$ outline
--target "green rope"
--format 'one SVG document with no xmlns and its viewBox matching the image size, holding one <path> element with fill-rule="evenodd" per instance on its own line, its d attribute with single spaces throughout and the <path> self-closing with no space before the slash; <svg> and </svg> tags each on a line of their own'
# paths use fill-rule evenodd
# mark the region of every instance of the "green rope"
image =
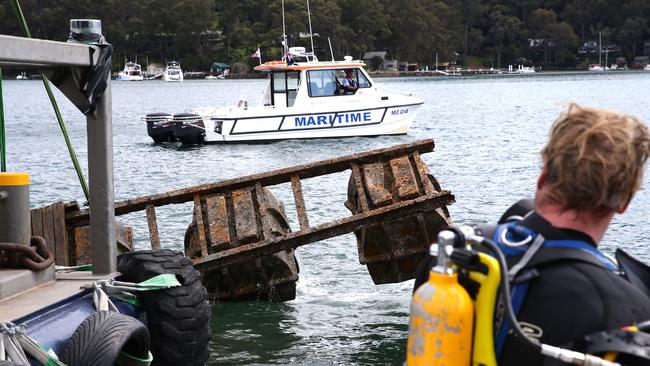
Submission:
<svg viewBox="0 0 650 366">
<path fill-rule="evenodd" d="M 89 191 L 81 168 L 78 161 L 76 154 L 69 138 L 65 124 L 62 117 L 57 103 L 49 84 L 48 78 L 42 72 L 41 74 L 42 80 L 55 113 L 60 128 L 64 137 L 66 145 L 79 180 L 86 199 L 89 200 Z M 15 12 L 21 26 L 27 38 L 31 38 L 31 34 L 27 25 L 27 23 L 21 8 L 19 4 L 18 0 L 12 0 Z"/>
<path fill-rule="evenodd" d="M 5 137 L 4 116 L 3 100 L 2 91 L 2 70 L 0 67 L 0 172 L 6 172 L 6 148 Z"/>
</svg>

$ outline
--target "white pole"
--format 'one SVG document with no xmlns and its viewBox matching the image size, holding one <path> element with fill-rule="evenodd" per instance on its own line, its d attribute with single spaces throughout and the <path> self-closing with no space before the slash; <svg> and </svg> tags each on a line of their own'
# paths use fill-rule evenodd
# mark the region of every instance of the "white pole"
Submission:
<svg viewBox="0 0 650 366">
<path fill-rule="evenodd" d="M 599 66 L 603 67 L 602 66 L 601 60 L 602 52 L 602 32 L 599 32 Z"/>
<path fill-rule="evenodd" d="M 435 69 L 437 72 L 438 68 L 438 52 L 436 52 L 435 55 Z"/>
<path fill-rule="evenodd" d="M 307 9 L 308 13 L 309 29 L 310 33 L 311 47 L 312 55 L 316 54 L 315 53 L 313 41 L 313 37 L 311 20 L 310 11 L 309 0 L 307 0 Z"/>
<path fill-rule="evenodd" d="M 328 41 L 331 54 L 331 59 L 333 63 L 335 61 L 333 53 L 332 44 L 331 46 L 331 41 L 330 37 L 328 37 Z"/>
<path fill-rule="evenodd" d="M 284 0 L 282 0 L 282 14 L 283 34 L 283 39 L 284 53 L 283 57 L 286 57 L 287 51 L 287 47 L 288 47 L 287 43 L 286 30 L 285 17 L 285 13 Z"/>
</svg>

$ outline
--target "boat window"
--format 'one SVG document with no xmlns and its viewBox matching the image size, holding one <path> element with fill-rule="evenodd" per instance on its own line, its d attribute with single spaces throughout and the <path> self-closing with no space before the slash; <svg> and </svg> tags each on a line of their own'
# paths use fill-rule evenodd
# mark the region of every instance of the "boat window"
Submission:
<svg viewBox="0 0 650 366">
<path fill-rule="evenodd" d="M 285 73 L 281 72 L 274 72 L 273 74 L 272 72 L 273 82 L 273 91 L 276 92 L 286 92 L 286 86 Z"/>
<path fill-rule="evenodd" d="M 359 69 L 353 69 L 354 74 L 354 78 L 358 81 L 357 82 L 359 88 L 369 88 L 373 85 L 370 82 L 362 72 L 361 73 Z M 341 86 L 346 75 L 345 74 L 345 70 L 342 70 L 338 69 L 340 70 L 336 70 L 337 74 L 337 79 L 338 81 Z"/>
<path fill-rule="evenodd" d="M 359 88 L 370 88 L 371 86 L 371 84 L 364 74 L 355 70 L 357 74 L 357 77 Z"/>
<path fill-rule="evenodd" d="M 300 72 L 296 71 L 289 71 L 285 72 L 271 72 L 272 84 L 272 104 L 278 106 L 293 106 L 300 83 Z M 282 102 L 279 98 L 282 98 Z"/>
<path fill-rule="evenodd" d="M 297 90 L 299 86 L 300 82 L 300 76 L 299 72 L 286 72 L 287 82 L 287 106 L 291 108 L 294 104 L 297 94 Z"/>
<path fill-rule="evenodd" d="M 308 81 L 309 89 L 308 87 L 309 96 L 313 97 L 330 96 L 337 95 L 336 79 L 336 75 L 335 70 L 309 70 L 308 73 Z"/>
</svg>

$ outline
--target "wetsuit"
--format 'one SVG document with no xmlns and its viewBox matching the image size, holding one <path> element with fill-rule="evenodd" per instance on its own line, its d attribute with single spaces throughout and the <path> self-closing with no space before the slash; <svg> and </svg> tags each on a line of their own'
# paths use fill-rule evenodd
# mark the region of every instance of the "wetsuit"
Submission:
<svg viewBox="0 0 650 366">
<path fill-rule="evenodd" d="M 568 257 L 534 266 L 535 274 L 529 282 L 517 317 L 523 329 L 546 344 L 571 347 L 572 342 L 580 340 L 586 335 L 594 332 L 613 329 L 650 319 L 650 299 L 640 290 L 598 260 L 587 261 Z M 504 339 L 499 352 L 499 366 L 533 366 L 564 365 L 564 363 L 544 357 L 534 350 L 526 343 L 518 339 L 510 332 Z M 539 215 L 533 212 L 522 220 L 518 224 L 544 236 L 547 241 L 565 241 L 569 240 L 581 242 L 597 251 L 595 242 L 585 233 L 573 230 L 556 228 Z M 435 263 L 435 258 L 430 256 L 418 266 L 416 277 L 416 287 L 428 279 L 428 272 Z M 554 248 L 542 247 L 533 258 L 558 257 L 558 253 L 570 253 L 579 249 Z M 471 296 L 478 290 L 475 283 L 461 278 L 461 284 L 466 287 Z M 521 259 L 521 255 L 508 257 L 508 264 L 511 268 Z"/>
<path fill-rule="evenodd" d="M 568 259 L 564 261 L 557 261 L 536 267 L 538 275 L 530 281 L 522 306 L 517 317 L 524 327 L 534 332 L 543 343 L 559 346 L 566 346 L 593 332 L 612 329 L 650 319 L 650 299 L 641 291 L 615 272 L 603 265 Z M 499 357 L 499 366 L 522 365 L 559 365 L 563 363 L 546 358 L 529 349 L 526 344 L 510 333 L 507 337 Z M 519 224 L 543 235 L 546 240 L 572 240 L 584 242 L 596 248 L 595 242 L 585 233 L 573 230 L 556 228 L 538 214 L 533 213 L 523 219 Z M 557 248 L 542 248 L 539 252 L 555 250 Z"/>
</svg>

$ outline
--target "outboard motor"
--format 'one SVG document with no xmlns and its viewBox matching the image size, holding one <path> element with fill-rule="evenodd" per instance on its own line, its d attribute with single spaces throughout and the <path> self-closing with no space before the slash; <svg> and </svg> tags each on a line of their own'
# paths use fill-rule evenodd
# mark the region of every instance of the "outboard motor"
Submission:
<svg viewBox="0 0 650 366">
<path fill-rule="evenodd" d="M 205 134 L 205 126 L 201 116 L 191 113 L 182 113 L 173 115 L 174 133 L 176 138 L 183 144 L 198 144 L 204 142 Z"/>
<path fill-rule="evenodd" d="M 171 142 L 177 141 L 174 134 L 174 125 L 172 121 L 173 117 L 170 113 L 152 113 L 147 115 L 144 119 L 147 124 L 147 131 L 149 135 L 156 143 Z"/>
</svg>

